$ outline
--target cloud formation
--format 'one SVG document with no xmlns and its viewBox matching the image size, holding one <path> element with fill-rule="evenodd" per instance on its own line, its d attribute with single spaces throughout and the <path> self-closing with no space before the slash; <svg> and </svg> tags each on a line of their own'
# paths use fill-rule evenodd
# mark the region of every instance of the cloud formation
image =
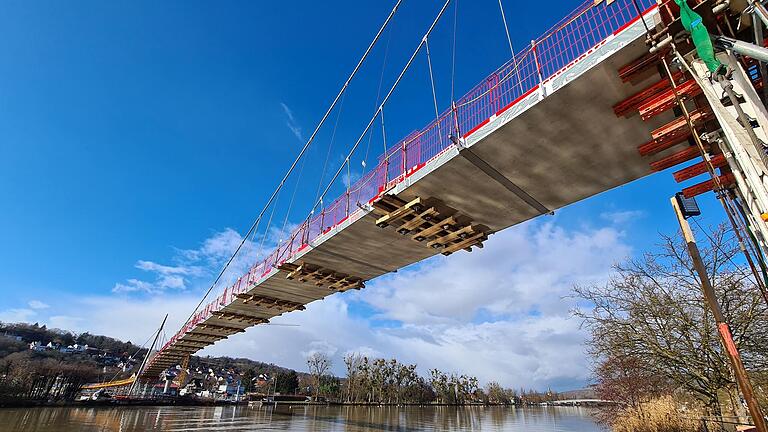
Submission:
<svg viewBox="0 0 768 432">
<path fill-rule="evenodd" d="M 37 300 L 33 300 L 28 303 L 29 307 L 33 309 L 46 309 L 50 307 L 49 305 L 41 301 Z"/>
<path fill-rule="evenodd" d="M 287 118 L 286 123 L 287 126 L 296 138 L 300 141 L 305 141 L 303 135 L 301 126 L 299 125 L 294 116 L 293 112 L 286 104 L 281 102 L 280 104 Z"/>
<path fill-rule="evenodd" d="M 217 232 L 207 239 L 196 249 L 177 249 L 172 259 L 177 264 L 173 265 L 161 264 L 146 260 L 139 260 L 134 267 L 150 275 L 146 278 L 130 278 L 123 282 L 116 283 L 111 291 L 123 294 L 131 293 L 158 294 L 171 290 L 184 291 L 192 285 L 205 285 L 215 276 L 236 249 L 242 240 L 242 236 L 235 230 L 228 228 L 222 231 Z M 248 270 L 249 266 L 256 262 L 258 257 L 263 254 L 263 250 L 268 250 L 271 243 L 266 244 L 261 253 L 253 240 L 247 240 L 221 280 L 222 286 L 230 283 Z"/>
<path fill-rule="evenodd" d="M 259 325 L 204 350 L 200 355 L 223 355 L 250 358 L 306 371 L 306 355 L 322 351 L 332 356 L 335 374 L 343 375 L 343 355 L 355 351 L 374 357 L 395 357 L 404 362 L 416 363 L 423 375 L 433 368 L 476 375 L 483 383 L 494 379 L 506 386 L 561 390 L 581 387 L 588 382 L 589 361 L 582 346 L 587 336 L 570 313 L 575 303 L 568 296 L 574 283 L 602 282 L 609 277 L 612 265 L 632 252 L 618 227 L 566 229 L 551 222 L 532 222 L 498 233 L 488 240 L 484 249 L 445 257 L 439 256 L 368 283 L 367 289 L 339 294 L 311 303 L 305 311 L 295 311 L 273 319 L 273 325 Z M 233 229 L 212 234 L 195 250 L 178 250 L 172 266 L 144 260 L 137 262 L 136 267 L 155 276 L 149 281 L 131 279 L 125 284 L 143 290 L 144 296 L 108 295 L 70 300 L 66 311 L 27 308 L 13 309 L 0 313 L 2 321 L 37 321 L 61 328 L 105 334 L 140 343 L 154 331 L 166 311 L 171 313 L 165 336 L 173 335 L 199 300 L 200 291 L 156 287 L 163 286 L 166 277 L 179 277 L 186 287 L 197 279 L 209 282 L 215 270 L 242 239 Z M 235 265 L 244 267 L 255 262 L 258 245 L 250 244 L 250 256 Z"/>
<path fill-rule="evenodd" d="M 212 355 L 240 355 L 305 370 L 304 357 L 317 350 L 332 354 L 336 373 L 343 374 L 343 355 L 351 351 L 374 356 L 386 356 L 417 364 L 422 374 L 433 368 L 477 375 L 481 381 L 496 380 L 507 386 L 564 389 L 581 387 L 588 382 L 589 362 L 583 348 L 586 335 L 570 313 L 573 302 L 568 296 L 574 283 L 600 282 L 608 278 L 612 264 L 632 252 L 616 228 L 568 231 L 551 223 L 530 223 L 500 233 L 489 239 L 484 250 L 436 258 L 370 283 L 366 290 L 341 294 L 310 304 L 306 311 L 293 313 L 274 319 L 274 323 L 292 323 L 300 327 L 257 326 L 205 350 Z"/>
</svg>

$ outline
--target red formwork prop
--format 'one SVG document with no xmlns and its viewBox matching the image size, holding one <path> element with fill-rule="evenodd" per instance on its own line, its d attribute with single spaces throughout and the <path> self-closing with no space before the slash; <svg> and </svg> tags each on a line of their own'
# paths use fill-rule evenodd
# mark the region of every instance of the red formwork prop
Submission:
<svg viewBox="0 0 768 432">
<path fill-rule="evenodd" d="M 691 131 L 685 117 L 679 117 L 653 131 L 652 134 L 652 139 L 648 142 L 638 147 L 639 154 L 645 156 L 651 155 L 670 148 L 686 141 L 691 137 Z M 699 124 L 712 118 L 713 114 L 709 109 L 701 108 L 690 113 L 691 122 L 695 125 Z"/>
<path fill-rule="evenodd" d="M 698 163 L 675 172 L 673 174 L 674 179 L 678 182 L 682 182 L 697 176 L 708 172 L 707 165 L 708 164 L 704 161 Z M 718 154 L 711 158 L 711 163 L 714 168 L 719 168 L 728 164 L 724 155 Z"/>
<path fill-rule="evenodd" d="M 715 184 L 714 179 L 709 179 L 709 180 L 702 182 L 690 187 L 683 189 L 683 193 L 685 197 L 690 198 L 694 197 L 713 190 Z M 718 177 L 721 185 L 726 186 L 730 186 L 735 183 L 735 179 L 732 173 L 728 173 Z"/>
<path fill-rule="evenodd" d="M 659 53 L 649 53 L 641 57 L 626 65 L 622 66 L 619 70 L 619 76 L 623 82 L 630 82 L 638 75 L 658 65 L 660 57 Z"/>
<path fill-rule="evenodd" d="M 629 114 L 637 111 L 640 106 L 647 102 L 653 97 L 669 89 L 671 84 L 669 79 L 666 77 L 651 86 L 631 96 L 613 107 L 615 114 L 620 117 L 624 116 L 625 117 Z M 673 75 L 673 78 L 677 83 L 683 75 L 680 71 Z"/>
<path fill-rule="evenodd" d="M 701 151 L 696 147 L 690 146 L 662 159 L 650 164 L 650 167 L 655 171 L 660 171 L 694 159 L 701 156 Z"/>
<path fill-rule="evenodd" d="M 642 120 L 648 120 L 676 106 L 678 96 L 682 100 L 687 100 L 702 93 L 702 89 L 698 85 L 695 80 L 691 79 L 679 85 L 674 89 L 671 88 L 654 96 L 638 107 Z"/>
</svg>

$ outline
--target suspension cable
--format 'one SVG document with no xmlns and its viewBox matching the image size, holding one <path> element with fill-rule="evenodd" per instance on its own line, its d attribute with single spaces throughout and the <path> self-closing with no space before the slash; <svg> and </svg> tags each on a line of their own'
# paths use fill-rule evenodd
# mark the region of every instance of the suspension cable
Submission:
<svg viewBox="0 0 768 432">
<path fill-rule="evenodd" d="M 281 229 L 281 236 L 285 231 L 288 221 L 295 199 L 301 179 L 302 179 L 303 173 L 307 158 L 304 158 L 302 161 L 292 194 L 287 211 L 286 212 L 284 220 Z"/>
<path fill-rule="evenodd" d="M 436 98 L 436 92 L 434 79 L 430 52 L 428 40 L 425 36 L 425 44 L 427 60 L 428 64 L 429 74 L 433 99 L 436 118 L 439 118 L 439 113 L 438 106 Z"/>
<path fill-rule="evenodd" d="M 455 94 L 455 71 L 456 49 L 457 19 L 458 21 L 458 0 L 456 0 L 454 4 L 454 20 L 453 24 L 452 47 L 451 74 L 451 102 L 453 105 Z"/>
<path fill-rule="evenodd" d="M 393 32 L 391 28 L 388 35 L 383 61 L 382 64 L 382 68 L 379 81 L 374 109 L 378 106 L 381 94 L 382 85 L 385 72 L 391 38 Z M 373 132 L 372 130 L 369 134 L 368 144 L 367 142 L 365 155 L 362 162 L 364 170 L 365 171 L 369 154 L 370 147 L 372 139 Z"/>
<path fill-rule="evenodd" d="M 383 106 L 380 111 L 381 127 L 382 133 L 383 149 L 384 151 L 382 157 L 387 158 L 387 149 L 386 134 L 385 123 Z"/>
<path fill-rule="evenodd" d="M 192 318 L 222 277 L 225 272 L 241 249 L 250 235 L 256 230 L 263 216 L 273 201 L 300 160 L 304 155 L 328 117 L 369 55 L 378 41 L 384 31 L 391 21 L 403 0 L 397 0 L 397 2 L 380 28 L 364 53 L 336 96 L 296 158 L 293 162 L 269 199 L 232 255 L 221 270 L 215 280 L 182 326 L 186 325 Z"/>
<path fill-rule="evenodd" d="M 382 112 L 384 106 L 387 102 L 420 51 L 426 40 L 437 24 L 448 6 L 452 0 L 446 0 L 439 12 L 399 75 L 382 101 L 379 107 L 371 118 L 364 130 L 355 143 L 346 157 L 344 163 L 348 163 L 354 153 L 367 132 L 375 121 L 376 117 Z M 342 164 L 328 184 L 320 198 L 313 207 L 313 212 L 323 200 L 322 199 L 329 191 L 344 168 L 344 164 Z"/>
<path fill-rule="evenodd" d="M 510 51 L 511 51 L 512 59 L 514 65 L 514 69 L 516 74 L 518 83 L 521 91 L 521 95 L 524 94 L 522 81 L 520 79 L 519 75 L 519 71 L 517 67 L 516 55 L 507 23 L 503 6 L 502 0 L 498 1 L 501 17 L 503 22 L 506 35 Z"/>
<path fill-rule="evenodd" d="M 277 198 L 276 196 L 276 201 L 273 206 L 268 219 L 266 228 L 263 233 L 259 246 L 258 252 L 257 253 L 257 257 L 260 257 L 263 252 L 263 248 L 270 229 L 271 225 L 277 206 L 277 202 L 279 202 L 280 193 L 279 192 Z"/>
<path fill-rule="evenodd" d="M 331 137 L 323 166 L 317 188 L 315 200 L 318 198 L 320 193 L 327 170 L 327 166 L 330 158 L 335 141 L 338 126 L 341 114 L 342 114 L 345 98 L 346 97 L 342 97 L 336 117 L 333 128 Z"/>
</svg>

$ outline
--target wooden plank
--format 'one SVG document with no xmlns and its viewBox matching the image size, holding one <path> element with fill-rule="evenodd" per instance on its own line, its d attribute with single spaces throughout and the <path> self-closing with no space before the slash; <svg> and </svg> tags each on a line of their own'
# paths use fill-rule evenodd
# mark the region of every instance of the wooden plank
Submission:
<svg viewBox="0 0 768 432">
<path fill-rule="evenodd" d="M 337 292 L 345 292 L 349 290 L 354 289 L 359 290 L 364 288 L 365 286 L 363 281 L 358 281 L 355 283 L 349 284 L 337 290 Z"/>
<path fill-rule="evenodd" d="M 417 241 L 422 241 L 439 233 L 442 231 L 447 231 L 456 225 L 457 223 L 456 219 L 452 216 L 439 222 L 435 223 L 435 225 L 429 228 L 425 229 L 418 233 L 413 235 L 412 238 Z M 449 225 L 450 227 L 446 229 L 446 225 Z"/>
<path fill-rule="evenodd" d="M 470 236 L 476 231 L 475 227 L 471 226 L 466 226 L 456 231 L 435 239 L 427 243 L 427 246 L 432 247 L 436 245 L 445 245 L 454 241 L 462 238 L 462 236 Z"/>
<path fill-rule="evenodd" d="M 396 210 L 388 214 L 381 217 L 376 221 L 376 225 L 383 228 L 396 221 L 415 211 L 417 211 L 422 204 L 421 198 L 417 198 Z"/>
<path fill-rule="evenodd" d="M 235 312 L 215 311 L 211 314 L 219 319 L 230 320 L 234 320 L 247 323 L 255 324 L 259 324 L 264 323 L 269 321 L 266 319 L 249 315 L 234 313 Z"/>
<path fill-rule="evenodd" d="M 238 333 L 246 331 L 244 329 L 236 327 L 225 326 L 213 324 L 203 323 L 204 324 L 199 324 L 200 327 L 204 329 L 210 329 L 216 331 L 230 331 Z"/>
<path fill-rule="evenodd" d="M 289 273 L 286 277 L 288 279 L 293 279 L 297 276 L 303 273 L 305 270 L 304 264 L 303 263 L 297 266 L 291 271 Z"/>
<path fill-rule="evenodd" d="M 426 223 L 433 224 L 435 219 L 439 217 L 438 211 L 433 207 L 432 207 L 419 214 L 414 216 L 414 218 L 399 227 L 398 228 L 398 232 L 405 235 L 410 234 L 410 230 L 411 231 L 417 228 Z"/>
<path fill-rule="evenodd" d="M 344 279 L 339 281 L 333 285 L 329 286 L 330 289 L 337 290 L 351 289 L 347 286 L 353 286 L 362 285 L 364 286 L 362 279 L 355 277 L 349 276 Z"/>
<path fill-rule="evenodd" d="M 284 262 L 277 268 L 280 270 L 288 271 L 292 271 L 296 270 L 299 266 L 299 265 L 292 263 Z"/>
<path fill-rule="evenodd" d="M 450 245 L 444 249 L 443 254 L 448 255 L 453 253 L 459 250 L 467 248 L 473 246 L 482 241 L 486 239 L 486 233 L 480 232 L 460 242 Z"/>
<path fill-rule="evenodd" d="M 380 203 L 381 202 L 385 203 L 394 207 L 401 207 L 407 203 L 406 201 L 402 199 L 395 195 L 388 194 L 384 194 L 380 199 Z"/>
</svg>

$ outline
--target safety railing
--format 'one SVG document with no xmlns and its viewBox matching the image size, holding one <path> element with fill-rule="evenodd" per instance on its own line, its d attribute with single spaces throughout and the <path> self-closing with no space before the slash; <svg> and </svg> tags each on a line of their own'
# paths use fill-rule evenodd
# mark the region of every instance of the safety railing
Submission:
<svg viewBox="0 0 768 432">
<path fill-rule="evenodd" d="M 492 117 L 504 111 L 538 88 L 548 79 L 558 74 L 581 58 L 611 35 L 617 33 L 639 18 L 635 2 L 644 14 L 656 6 L 655 0 L 616 0 L 607 5 L 603 2 L 596 4 L 594 0 L 586 0 L 582 5 L 498 69 L 458 100 L 452 108 L 443 113 L 425 128 L 410 134 L 380 157 L 378 165 L 349 187 L 344 194 L 305 221 L 265 259 L 255 265 L 233 285 L 227 287 L 221 295 L 196 314 L 165 346 L 170 344 L 232 300 L 236 294 L 246 291 L 258 283 L 278 266 L 306 247 L 310 243 L 361 210 L 361 206 L 371 202 L 383 192 L 413 173 L 456 143 L 459 136 L 466 137 Z"/>
</svg>

